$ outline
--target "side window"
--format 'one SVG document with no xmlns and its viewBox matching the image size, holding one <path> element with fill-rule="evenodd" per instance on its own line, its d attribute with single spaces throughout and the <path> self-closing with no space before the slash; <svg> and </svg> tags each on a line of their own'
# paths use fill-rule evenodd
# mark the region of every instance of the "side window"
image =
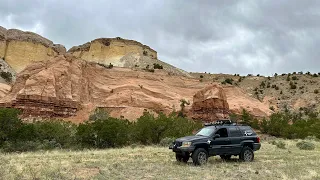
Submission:
<svg viewBox="0 0 320 180">
<path fill-rule="evenodd" d="M 240 131 L 237 127 L 230 127 L 229 130 L 230 137 L 237 137 L 242 136 L 241 132 Z"/>
<path fill-rule="evenodd" d="M 215 134 L 219 134 L 221 138 L 222 137 L 228 137 L 228 133 L 226 128 L 222 128 L 218 130 Z"/>
<path fill-rule="evenodd" d="M 248 126 L 239 126 L 239 128 L 241 131 L 243 136 L 249 136 L 256 135 L 256 133 Z"/>
</svg>

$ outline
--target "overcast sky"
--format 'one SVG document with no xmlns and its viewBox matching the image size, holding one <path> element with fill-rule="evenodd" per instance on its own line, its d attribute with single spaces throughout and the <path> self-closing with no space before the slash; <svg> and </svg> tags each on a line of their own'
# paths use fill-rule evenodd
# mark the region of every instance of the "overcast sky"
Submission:
<svg viewBox="0 0 320 180">
<path fill-rule="evenodd" d="M 159 59 L 188 71 L 197 72 L 226 73 L 237 73 L 245 75 L 249 73 L 269 75 L 276 73 L 302 71 L 320 72 L 320 0 L 314 0 L 231 0 L 113 0 L 0 0 L 0 26 L 7 28 L 16 28 L 35 32 L 57 43 L 63 44 L 67 48 L 87 42 L 100 37 L 119 37 L 136 40 L 148 45 L 157 51 Z"/>
</svg>

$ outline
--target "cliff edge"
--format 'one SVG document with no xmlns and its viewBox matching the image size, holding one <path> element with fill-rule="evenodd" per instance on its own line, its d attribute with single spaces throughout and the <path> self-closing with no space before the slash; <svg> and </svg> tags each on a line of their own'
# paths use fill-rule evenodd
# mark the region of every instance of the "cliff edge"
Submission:
<svg viewBox="0 0 320 180">
<path fill-rule="evenodd" d="M 63 45 L 57 44 L 53 44 L 53 42 L 35 33 L 31 32 L 25 32 L 20 30 L 14 29 L 10 29 L 8 30 L 0 26 L 0 58 L 6 61 L 11 68 L 18 73 L 22 71 L 26 67 L 34 62 L 45 60 L 49 59 L 49 58 L 57 55 L 66 53 L 66 49 Z"/>
</svg>

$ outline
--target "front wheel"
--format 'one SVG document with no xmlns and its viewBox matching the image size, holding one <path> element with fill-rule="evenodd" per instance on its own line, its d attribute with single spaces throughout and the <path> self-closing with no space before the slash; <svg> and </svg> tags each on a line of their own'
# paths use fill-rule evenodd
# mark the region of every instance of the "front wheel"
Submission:
<svg viewBox="0 0 320 180">
<path fill-rule="evenodd" d="M 251 148 L 246 146 L 246 147 L 243 148 L 241 152 L 239 157 L 240 159 L 241 160 L 246 162 L 250 162 L 253 161 L 254 157 L 254 153 L 252 149 Z"/>
<path fill-rule="evenodd" d="M 208 153 L 205 149 L 201 148 L 199 148 L 195 150 L 192 154 L 192 159 L 194 164 L 197 165 L 203 165 L 207 163 L 208 157 Z"/>
<path fill-rule="evenodd" d="M 176 159 L 178 162 L 182 162 L 187 163 L 189 159 L 190 156 L 188 155 L 184 155 L 176 153 Z"/>
</svg>

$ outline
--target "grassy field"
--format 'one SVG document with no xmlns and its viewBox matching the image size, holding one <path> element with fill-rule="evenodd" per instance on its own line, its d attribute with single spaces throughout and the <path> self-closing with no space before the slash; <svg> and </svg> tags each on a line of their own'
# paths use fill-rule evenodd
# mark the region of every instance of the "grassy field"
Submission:
<svg viewBox="0 0 320 180">
<path fill-rule="evenodd" d="M 320 179 L 320 143 L 315 141 L 316 149 L 311 151 L 299 150 L 295 145 L 297 141 L 285 141 L 287 149 L 279 149 L 274 145 L 264 142 L 261 150 L 256 152 L 254 162 L 246 163 L 241 162 L 235 157 L 231 160 L 226 162 L 217 157 L 211 157 L 207 165 L 200 167 L 194 167 L 191 161 L 186 164 L 176 162 L 174 154 L 169 149 L 160 147 L 129 147 L 118 149 L 75 151 L 58 150 L 54 151 L 44 151 L 24 153 L 14 153 L 6 154 L 0 153 L 0 179 L 90 179 L 164 179 L 264 179 Z"/>
</svg>

